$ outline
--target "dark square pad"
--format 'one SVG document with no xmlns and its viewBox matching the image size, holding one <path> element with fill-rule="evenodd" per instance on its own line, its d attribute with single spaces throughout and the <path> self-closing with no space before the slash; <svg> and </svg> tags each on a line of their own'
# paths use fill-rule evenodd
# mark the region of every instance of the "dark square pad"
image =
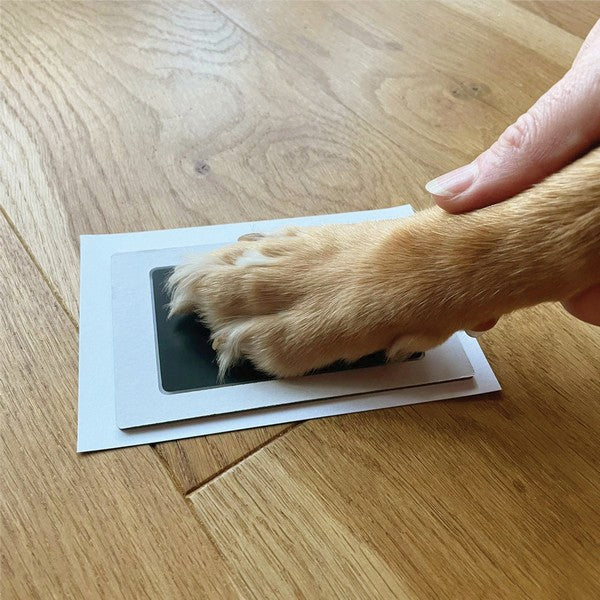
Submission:
<svg viewBox="0 0 600 600">
<path fill-rule="evenodd" d="M 273 378 L 255 369 L 250 362 L 244 361 L 231 368 L 222 381 L 218 381 L 218 368 L 214 351 L 209 340 L 211 332 L 193 315 L 180 315 L 167 319 L 169 296 L 165 290 L 167 280 L 172 271 L 172 267 L 155 268 L 151 271 L 157 350 L 160 378 L 163 391 L 172 393 L 249 383 L 269 380 Z M 379 352 L 362 358 L 358 361 L 350 364 L 339 362 L 314 373 L 336 372 L 383 365 L 386 361 L 384 352 Z M 408 360 L 414 360 L 422 357 L 423 353 L 416 353 Z"/>
</svg>

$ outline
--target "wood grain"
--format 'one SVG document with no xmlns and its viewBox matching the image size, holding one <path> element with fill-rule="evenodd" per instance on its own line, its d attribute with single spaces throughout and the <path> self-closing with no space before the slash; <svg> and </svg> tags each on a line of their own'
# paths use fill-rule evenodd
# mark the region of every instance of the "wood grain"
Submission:
<svg viewBox="0 0 600 600">
<path fill-rule="evenodd" d="M 402 150 L 322 92 L 310 78 L 300 76 L 221 14 L 205 3 L 115 2 L 87 3 L 5 3 L 3 7 L 3 43 L 6 55 L 3 68 L 5 113 L 3 159 L 9 177 L 4 178 L 6 210 L 73 314 L 78 312 L 77 246 L 79 234 L 186 226 L 389 206 L 422 192 L 419 175 L 401 166 L 407 163 Z"/>
<path fill-rule="evenodd" d="M 229 598 L 494 598 L 589 599 L 600 596 L 595 574 L 600 570 L 599 463 L 600 334 L 547 305 L 505 318 L 482 343 L 505 389 L 501 395 L 313 421 L 286 431 L 283 426 L 217 436 L 79 457 L 74 456 L 79 234 L 175 227 L 383 207 L 409 201 L 419 208 L 430 203 L 421 186 L 429 178 L 471 159 L 565 72 L 597 13 L 598 2 L 487 2 L 483 0 L 445 0 L 438 2 L 153 2 L 1 2 L 0 107 L 0 199 L 15 232 L 2 223 L 2 374 L 2 431 L 2 598 Z"/>
<path fill-rule="evenodd" d="M 0 326 L 2 349 L 0 363 L 3 412 L 1 429 L 2 467 L 2 571 L 0 595 L 4 600 L 62 598 L 184 598 L 192 588 L 202 597 L 238 597 L 229 582 L 228 571 L 205 532 L 175 488 L 150 447 L 133 448 L 127 451 L 80 456 L 75 454 L 77 378 L 77 332 L 53 296 L 4 219 L 0 220 L 1 301 Z"/>
<path fill-rule="evenodd" d="M 467 162 L 493 142 L 504 129 L 523 112 L 567 70 L 581 43 L 580 39 L 508 2 L 467 1 L 429 2 L 306 2 L 300 1 L 261 3 L 213 0 L 216 6 L 299 72 L 313 78 L 323 90 L 401 146 L 407 158 L 424 162 L 428 178 Z"/>
<path fill-rule="evenodd" d="M 200 3 L 135 2 L 59 3 L 6 3 L 2 4 L 4 136 L 0 157 L 7 175 L 2 180 L 5 209 L 72 316 L 78 313 L 78 237 L 82 234 L 165 228 L 383 207 L 425 196 L 420 184 L 428 178 L 420 159 L 408 160 L 403 150 L 323 92 L 313 80 L 298 74 L 211 6 Z M 206 453 L 202 439 L 179 444 L 165 459 L 186 452 L 185 461 L 196 471 L 192 481 L 203 481 L 215 474 L 206 468 L 222 468 L 222 463 L 194 462 Z M 240 432 L 208 442 L 231 461 L 236 460 L 231 450 L 238 446 L 243 457 L 257 438 L 254 433 Z M 190 480 L 177 483 L 184 490 Z"/>
<path fill-rule="evenodd" d="M 156 444 L 155 449 L 168 466 L 182 493 L 188 493 L 242 460 L 253 452 L 284 433 L 295 425 L 277 425 L 248 430 L 242 435 L 236 432 L 213 435 L 200 440 L 194 438 L 179 440 L 169 443 Z"/>
<path fill-rule="evenodd" d="M 236 581 L 254 591 L 254 597 L 271 597 L 277 589 L 282 598 L 407 598 L 429 599 L 482 598 L 591 599 L 599 596 L 600 518 L 596 507 L 600 504 L 597 433 L 600 426 L 600 332 L 565 315 L 557 306 L 543 306 L 508 317 L 485 337 L 484 345 L 504 388 L 503 394 L 306 422 L 190 496 L 228 563 L 237 564 Z"/>
<path fill-rule="evenodd" d="M 600 0 L 578 0 L 575 2 L 566 2 L 563 0 L 513 0 L 514 4 L 523 8 L 535 14 L 549 22 L 558 26 L 574 35 L 585 38 L 587 34 L 596 21 L 600 18 Z"/>
</svg>

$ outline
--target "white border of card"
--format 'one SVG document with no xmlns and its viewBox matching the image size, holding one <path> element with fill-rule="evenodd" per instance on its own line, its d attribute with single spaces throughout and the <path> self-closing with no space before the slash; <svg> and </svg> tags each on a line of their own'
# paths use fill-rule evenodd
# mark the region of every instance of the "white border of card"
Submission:
<svg viewBox="0 0 600 600">
<path fill-rule="evenodd" d="M 428 352 L 418 361 L 389 363 L 385 365 L 338 372 L 331 372 L 281 380 L 272 380 L 170 393 L 161 390 L 155 331 L 154 306 L 150 274 L 154 269 L 179 264 L 186 255 L 208 253 L 224 244 L 126 253 L 114 255 L 112 260 L 113 322 L 117 424 L 122 429 L 141 426 L 307 401 L 449 381 L 473 376 L 473 370 L 457 337 L 453 337 L 444 344 Z"/>
<path fill-rule="evenodd" d="M 150 443 L 341 414 L 477 394 L 499 390 L 499 385 L 476 341 L 461 333 L 439 348 L 428 352 L 423 360 L 391 365 L 385 391 L 374 392 L 374 383 L 389 366 L 364 368 L 339 374 L 331 373 L 280 381 L 270 381 L 165 395 L 159 390 L 153 327 L 149 271 L 146 267 L 169 266 L 193 247 L 202 251 L 234 241 L 244 233 L 273 231 L 291 225 L 313 225 L 331 223 L 344 223 L 405 217 L 413 212 L 409 205 L 380 210 L 172 230 L 81 237 L 80 346 L 78 450 L 82 452 Z M 123 328 L 111 329 L 114 311 L 114 323 L 130 323 L 130 328 L 141 327 L 135 331 L 151 338 L 136 341 L 136 348 L 145 358 L 130 373 L 139 373 L 124 387 L 123 345 L 127 346 L 127 334 L 119 335 Z M 131 267 L 142 265 L 139 283 L 115 293 L 124 281 L 121 275 L 113 280 L 112 268 L 123 261 Z M 130 292 L 136 296 L 135 311 L 124 311 L 119 298 L 127 299 Z M 174 406 L 178 409 L 176 415 L 164 408 Z M 424 381 L 442 381 L 423 386 Z M 143 307 L 136 303 L 143 298 Z"/>
</svg>

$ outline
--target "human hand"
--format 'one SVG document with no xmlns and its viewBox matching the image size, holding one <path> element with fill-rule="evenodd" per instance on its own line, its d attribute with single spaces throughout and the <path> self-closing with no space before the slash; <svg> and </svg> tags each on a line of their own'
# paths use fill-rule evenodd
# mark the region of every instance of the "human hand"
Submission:
<svg viewBox="0 0 600 600">
<path fill-rule="evenodd" d="M 523 115 L 502 134 L 498 140 L 471 163 L 432 180 L 425 186 L 440 207 L 451 213 L 467 212 L 506 200 L 561 169 L 600 142 L 600 19 L 586 38 L 570 70 Z M 600 325 L 600 285 L 596 285 L 566 300 L 562 303 L 572 315 L 591 324 Z M 492 327 L 496 321 L 492 319 L 476 328 L 481 331 Z"/>
</svg>

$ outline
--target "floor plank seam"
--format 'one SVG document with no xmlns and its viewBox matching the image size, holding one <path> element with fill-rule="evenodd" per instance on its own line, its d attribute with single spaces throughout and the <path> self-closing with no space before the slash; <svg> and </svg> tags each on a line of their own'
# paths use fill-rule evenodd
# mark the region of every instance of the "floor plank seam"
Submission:
<svg viewBox="0 0 600 600">
<path fill-rule="evenodd" d="M 73 325 L 78 333 L 79 329 L 77 320 L 70 311 L 51 280 L 48 276 L 23 237 L 3 206 L 0 206 L 0 211 L 26 253 L 41 276 L 43 281 L 48 287 L 52 295 Z"/>
<path fill-rule="evenodd" d="M 228 564 L 228 558 L 221 547 L 210 528 L 203 522 L 198 511 L 189 497 L 184 495 L 183 498 L 185 503 L 188 507 L 193 516 L 193 518 L 200 529 L 206 535 L 218 557 L 219 557 L 223 564 Z M 237 585 L 229 570 L 227 570 L 227 579 L 236 594 L 235 599 L 244 598 L 244 596 L 241 596 Z"/>
<path fill-rule="evenodd" d="M 226 558 L 216 539 L 213 537 L 212 533 L 202 520 L 192 501 L 186 494 L 182 487 L 178 483 L 171 471 L 167 462 L 156 449 L 154 444 L 149 444 L 154 454 L 158 457 L 159 463 L 166 472 L 167 476 L 176 492 L 181 495 L 185 504 L 196 524 L 200 529 L 209 539 L 215 552 L 225 564 Z M 228 573 L 228 579 L 233 589 L 237 590 L 235 583 Z"/>
<path fill-rule="evenodd" d="M 164 470 L 167 472 L 167 476 L 171 481 L 176 490 L 183 496 L 185 497 L 186 495 L 185 489 L 180 485 L 171 470 L 169 464 L 163 456 L 156 449 L 156 444 L 149 444 L 149 445 L 153 452 L 158 458 L 159 462 Z"/>
<path fill-rule="evenodd" d="M 208 484 L 213 482 L 250 457 L 285 435 L 289 432 L 303 423 L 303 421 L 299 422 L 293 423 L 268 440 L 241 456 L 238 459 L 219 470 L 204 480 L 198 485 L 192 488 L 185 493 L 187 498 L 204 487 Z"/>
</svg>

